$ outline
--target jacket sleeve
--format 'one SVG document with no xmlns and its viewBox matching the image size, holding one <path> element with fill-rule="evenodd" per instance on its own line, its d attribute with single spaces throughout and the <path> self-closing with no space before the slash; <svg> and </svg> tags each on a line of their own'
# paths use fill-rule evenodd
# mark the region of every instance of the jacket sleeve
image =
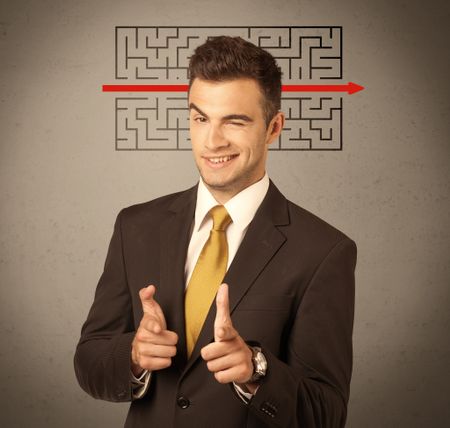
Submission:
<svg viewBox="0 0 450 428">
<path fill-rule="evenodd" d="M 81 387 L 89 394 L 95 398 L 116 402 L 132 400 L 132 386 L 130 374 L 130 364 L 131 344 L 135 334 L 135 330 L 132 314 L 132 305 L 127 280 L 123 254 L 121 229 L 122 211 L 117 218 L 108 251 L 103 272 L 97 286 L 94 300 L 86 321 L 82 327 L 81 336 L 75 352 L 74 363 L 76 376 Z"/>
<path fill-rule="evenodd" d="M 356 262 L 356 245 L 352 240 L 345 238 L 334 246 L 315 271 L 299 304 L 286 346 L 286 357 L 281 360 L 276 357 L 262 345 L 263 352 L 268 362 L 267 374 L 255 395 L 249 403 L 250 409 L 266 426 L 290 428 L 341 428 L 345 426 L 349 389 L 352 367 L 352 332 L 353 328 L 355 284 L 354 273 Z"/>
</svg>

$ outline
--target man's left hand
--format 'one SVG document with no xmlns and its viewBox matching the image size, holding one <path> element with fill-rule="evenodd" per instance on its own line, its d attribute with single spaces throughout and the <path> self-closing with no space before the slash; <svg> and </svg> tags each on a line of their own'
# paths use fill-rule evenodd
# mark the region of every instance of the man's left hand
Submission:
<svg viewBox="0 0 450 428">
<path fill-rule="evenodd" d="M 214 341 L 201 349 L 201 357 L 206 361 L 208 369 L 213 372 L 215 377 L 218 382 L 223 384 L 233 382 L 237 384 L 245 384 L 252 376 L 254 368 L 252 361 L 252 351 L 232 325 L 229 309 L 228 284 L 222 284 L 219 288 L 216 298 L 216 306 L 217 310 L 214 325 Z M 254 385 L 244 385 L 250 393 L 254 391 Z"/>
</svg>

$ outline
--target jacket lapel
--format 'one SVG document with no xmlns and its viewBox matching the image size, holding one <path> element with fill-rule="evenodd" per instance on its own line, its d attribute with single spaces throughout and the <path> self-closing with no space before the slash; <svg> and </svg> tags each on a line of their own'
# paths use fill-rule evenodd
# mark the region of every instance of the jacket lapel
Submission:
<svg viewBox="0 0 450 428">
<path fill-rule="evenodd" d="M 289 224 L 289 218 L 287 206 L 287 201 L 271 181 L 268 192 L 255 215 L 223 281 L 229 285 L 230 311 L 232 313 L 260 273 L 287 239 L 276 226 Z M 213 340 L 214 334 L 213 328 L 216 311 L 215 301 L 213 302 L 207 316 L 192 354 L 183 372 L 184 376 L 200 356 L 200 350 Z"/>
<path fill-rule="evenodd" d="M 181 372 L 186 363 L 186 349 L 184 307 L 185 283 L 184 275 L 185 261 L 191 233 L 191 228 L 194 217 L 197 191 L 197 186 L 194 187 L 181 194 L 170 207 L 166 220 L 161 226 L 160 235 L 161 292 L 157 297 L 163 307 L 168 329 L 178 333 L 177 353 L 174 362 Z"/>
</svg>

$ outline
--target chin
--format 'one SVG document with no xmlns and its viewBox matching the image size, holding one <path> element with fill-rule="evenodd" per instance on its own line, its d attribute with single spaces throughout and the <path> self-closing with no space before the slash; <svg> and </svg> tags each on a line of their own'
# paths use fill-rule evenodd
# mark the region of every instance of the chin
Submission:
<svg viewBox="0 0 450 428">
<path fill-rule="evenodd" d="M 230 187 L 231 187 L 231 183 L 228 182 L 224 180 L 213 180 L 215 179 L 209 180 L 208 178 L 202 177 L 203 181 L 208 187 L 219 190 L 225 190 Z"/>
<path fill-rule="evenodd" d="M 222 190 L 226 190 L 229 188 L 233 187 L 234 180 L 215 176 L 210 174 L 202 174 L 202 173 L 200 174 L 204 183 L 209 187 L 213 189 Z"/>
<path fill-rule="evenodd" d="M 219 187 L 226 186 L 231 180 L 224 174 L 220 172 L 209 171 L 199 170 L 201 176 L 205 184 L 206 184 L 210 186 Z"/>
</svg>

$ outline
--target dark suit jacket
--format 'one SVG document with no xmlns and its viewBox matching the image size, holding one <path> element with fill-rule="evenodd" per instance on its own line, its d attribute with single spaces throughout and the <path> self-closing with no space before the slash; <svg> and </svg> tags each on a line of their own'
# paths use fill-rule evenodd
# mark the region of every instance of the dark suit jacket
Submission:
<svg viewBox="0 0 450 428">
<path fill-rule="evenodd" d="M 200 355 L 200 349 L 213 340 L 214 304 L 212 305 L 191 358 L 187 362 L 184 326 L 184 265 L 195 208 L 197 187 L 122 210 L 118 215 L 103 272 L 97 287 L 93 304 L 83 328 L 75 357 L 75 371 L 81 387 L 93 397 L 116 402 L 131 401 L 130 363 L 131 343 L 143 314 L 138 291 L 149 283 L 157 286 L 156 298 L 164 312 L 168 327 L 179 335 L 177 354 L 170 368 L 153 372 L 149 389 L 143 398 L 132 401 L 125 427 L 213 427 L 218 428 L 251 427 L 342 427 L 345 423 L 352 364 L 352 334 L 354 307 L 354 272 L 356 260 L 356 244 L 347 236 L 317 217 L 287 200 L 271 182 L 267 195 L 258 210 L 224 279 L 230 288 L 230 310 L 234 326 L 245 340 L 259 342 L 268 361 L 268 371 L 259 389 L 248 406 L 238 398 L 232 386 L 219 384 L 208 370 Z"/>
</svg>

